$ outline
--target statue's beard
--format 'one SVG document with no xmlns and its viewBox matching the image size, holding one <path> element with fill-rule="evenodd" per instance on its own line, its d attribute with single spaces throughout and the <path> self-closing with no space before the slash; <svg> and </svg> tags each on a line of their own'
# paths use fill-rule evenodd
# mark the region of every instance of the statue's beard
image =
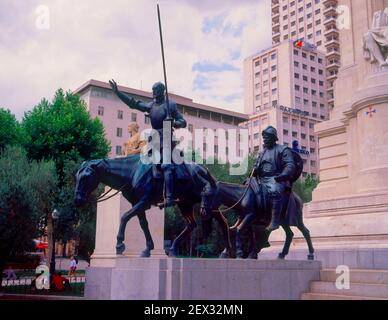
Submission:
<svg viewBox="0 0 388 320">
<path fill-rule="evenodd" d="M 264 147 L 269 149 L 274 147 L 276 143 L 276 141 L 267 141 L 269 142 L 264 142 Z"/>
<path fill-rule="evenodd" d="M 160 103 L 164 101 L 164 95 L 157 95 L 159 96 L 154 96 L 154 98 L 155 102 Z"/>
</svg>

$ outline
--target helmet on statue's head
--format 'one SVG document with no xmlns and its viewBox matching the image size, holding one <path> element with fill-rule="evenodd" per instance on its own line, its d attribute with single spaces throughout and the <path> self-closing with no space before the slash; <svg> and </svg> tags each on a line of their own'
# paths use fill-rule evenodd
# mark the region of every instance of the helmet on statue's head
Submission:
<svg viewBox="0 0 388 320">
<path fill-rule="evenodd" d="M 267 128 L 262 131 L 262 135 L 264 138 L 264 135 L 269 135 L 275 138 L 275 141 L 279 141 L 278 140 L 277 130 L 272 126 L 268 126 Z"/>
<path fill-rule="evenodd" d="M 164 84 L 160 82 L 156 82 L 153 86 L 152 88 L 153 98 L 157 101 L 163 101 L 165 92 L 165 86 Z"/>
</svg>

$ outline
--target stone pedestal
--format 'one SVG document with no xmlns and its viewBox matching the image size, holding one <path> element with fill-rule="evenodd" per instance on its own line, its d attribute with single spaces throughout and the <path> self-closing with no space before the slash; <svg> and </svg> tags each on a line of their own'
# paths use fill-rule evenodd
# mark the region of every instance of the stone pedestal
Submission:
<svg viewBox="0 0 388 320">
<path fill-rule="evenodd" d="M 351 15 L 350 28 L 340 31 L 341 55 L 341 67 L 335 85 L 335 106 L 330 115 L 330 120 L 319 124 L 315 129 L 319 137 L 320 183 L 313 193 L 313 201 L 304 206 L 305 225 L 310 229 L 315 247 L 321 252 L 327 252 L 327 260 L 324 265 L 333 264 L 333 261 L 347 261 L 351 263 L 353 258 L 347 259 L 330 258 L 328 253 L 331 249 L 331 257 L 342 256 L 337 250 L 342 250 L 342 254 L 353 251 L 355 255 L 365 256 L 365 250 L 372 252 L 379 252 L 379 262 L 375 265 L 372 258 L 370 265 L 379 268 L 388 267 L 388 68 L 372 64 L 363 57 L 362 38 L 372 24 L 373 13 L 388 7 L 388 0 L 340 0 L 338 4 L 348 6 Z M 279 250 L 285 237 L 281 230 L 271 236 L 274 246 L 271 250 Z M 291 247 L 291 255 L 293 249 L 306 248 L 300 233 L 296 231 L 296 239 Z M 361 267 L 366 263 L 359 263 Z"/>
<path fill-rule="evenodd" d="M 140 300 L 144 299 L 155 300 L 230 300 L 249 300 L 272 299 L 299 300 L 303 292 L 308 292 L 310 282 L 318 280 L 321 267 L 320 261 L 269 261 L 247 260 L 217 259 L 183 259 L 161 258 L 139 258 L 117 257 L 111 261 L 115 262 L 110 267 L 92 266 L 86 270 L 86 278 L 85 295 L 86 299 Z"/>
<path fill-rule="evenodd" d="M 91 266 L 96 263 L 99 265 L 103 264 L 108 265 L 113 264 L 112 259 L 116 258 L 116 239 L 122 214 L 129 210 L 131 206 L 121 193 L 108 200 L 98 203 L 97 210 L 96 237 L 96 241 L 95 250 L 92 256 Z M 150 231 L 154 241 L 155 249 L 151 252 L 152 256 L 165 256 L 164 247 L 164 211 L 152 206 L 146 213 Z M 130 219 L 127 225 L 125 235 L 125 242 L 126 249 L 124 253 L 125 256 L 138 257 L 141 251 L 146 248 L 146 243 L 145 238 L 137 217 Z M 107 196 L 116 192 L 112 191 Z"/>
</svg>

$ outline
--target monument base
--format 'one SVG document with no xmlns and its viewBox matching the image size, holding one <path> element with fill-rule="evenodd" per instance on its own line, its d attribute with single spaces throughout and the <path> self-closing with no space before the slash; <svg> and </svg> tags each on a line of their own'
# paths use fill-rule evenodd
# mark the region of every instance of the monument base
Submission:
<svg viewBox="0 0 388 320">
<path fill-rule="evenodd" d="M 299 300 L 303 292 L 308 292 L 310 282 L 319 280 L 321 265 L 320 261 L 288 261 L 274 260 L 270 261 L 250 260 L 216 259 L 185 259 L 163 258 L 129 258 L 125 256 L 112 257 L 103 259 L 93 258 L 91 266 L 86 271 L 85 299 L 136 300 L 225 300 L 249 300 L 272 299 Z"/>
</svg>

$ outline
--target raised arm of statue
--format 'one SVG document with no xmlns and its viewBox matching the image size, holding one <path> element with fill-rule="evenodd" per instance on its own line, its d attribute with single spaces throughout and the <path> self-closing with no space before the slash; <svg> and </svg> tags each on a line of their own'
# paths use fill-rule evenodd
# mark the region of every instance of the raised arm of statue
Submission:
<svg viewBox="0 0 388 320">
<path fill-rule="evenodd" d="M 150 110 L 150 106 L 146 103 L 140 100 L 137 100 L 130 96 L 118 90 L 118 87 L 116 82 L 113 79 L 109 81 L 109 82 L 113 91 L 119 98 L 122 101 L 131 108 L 134 109 L 138 110 L 142 112 L 149 112 Z"/>
</svg>

